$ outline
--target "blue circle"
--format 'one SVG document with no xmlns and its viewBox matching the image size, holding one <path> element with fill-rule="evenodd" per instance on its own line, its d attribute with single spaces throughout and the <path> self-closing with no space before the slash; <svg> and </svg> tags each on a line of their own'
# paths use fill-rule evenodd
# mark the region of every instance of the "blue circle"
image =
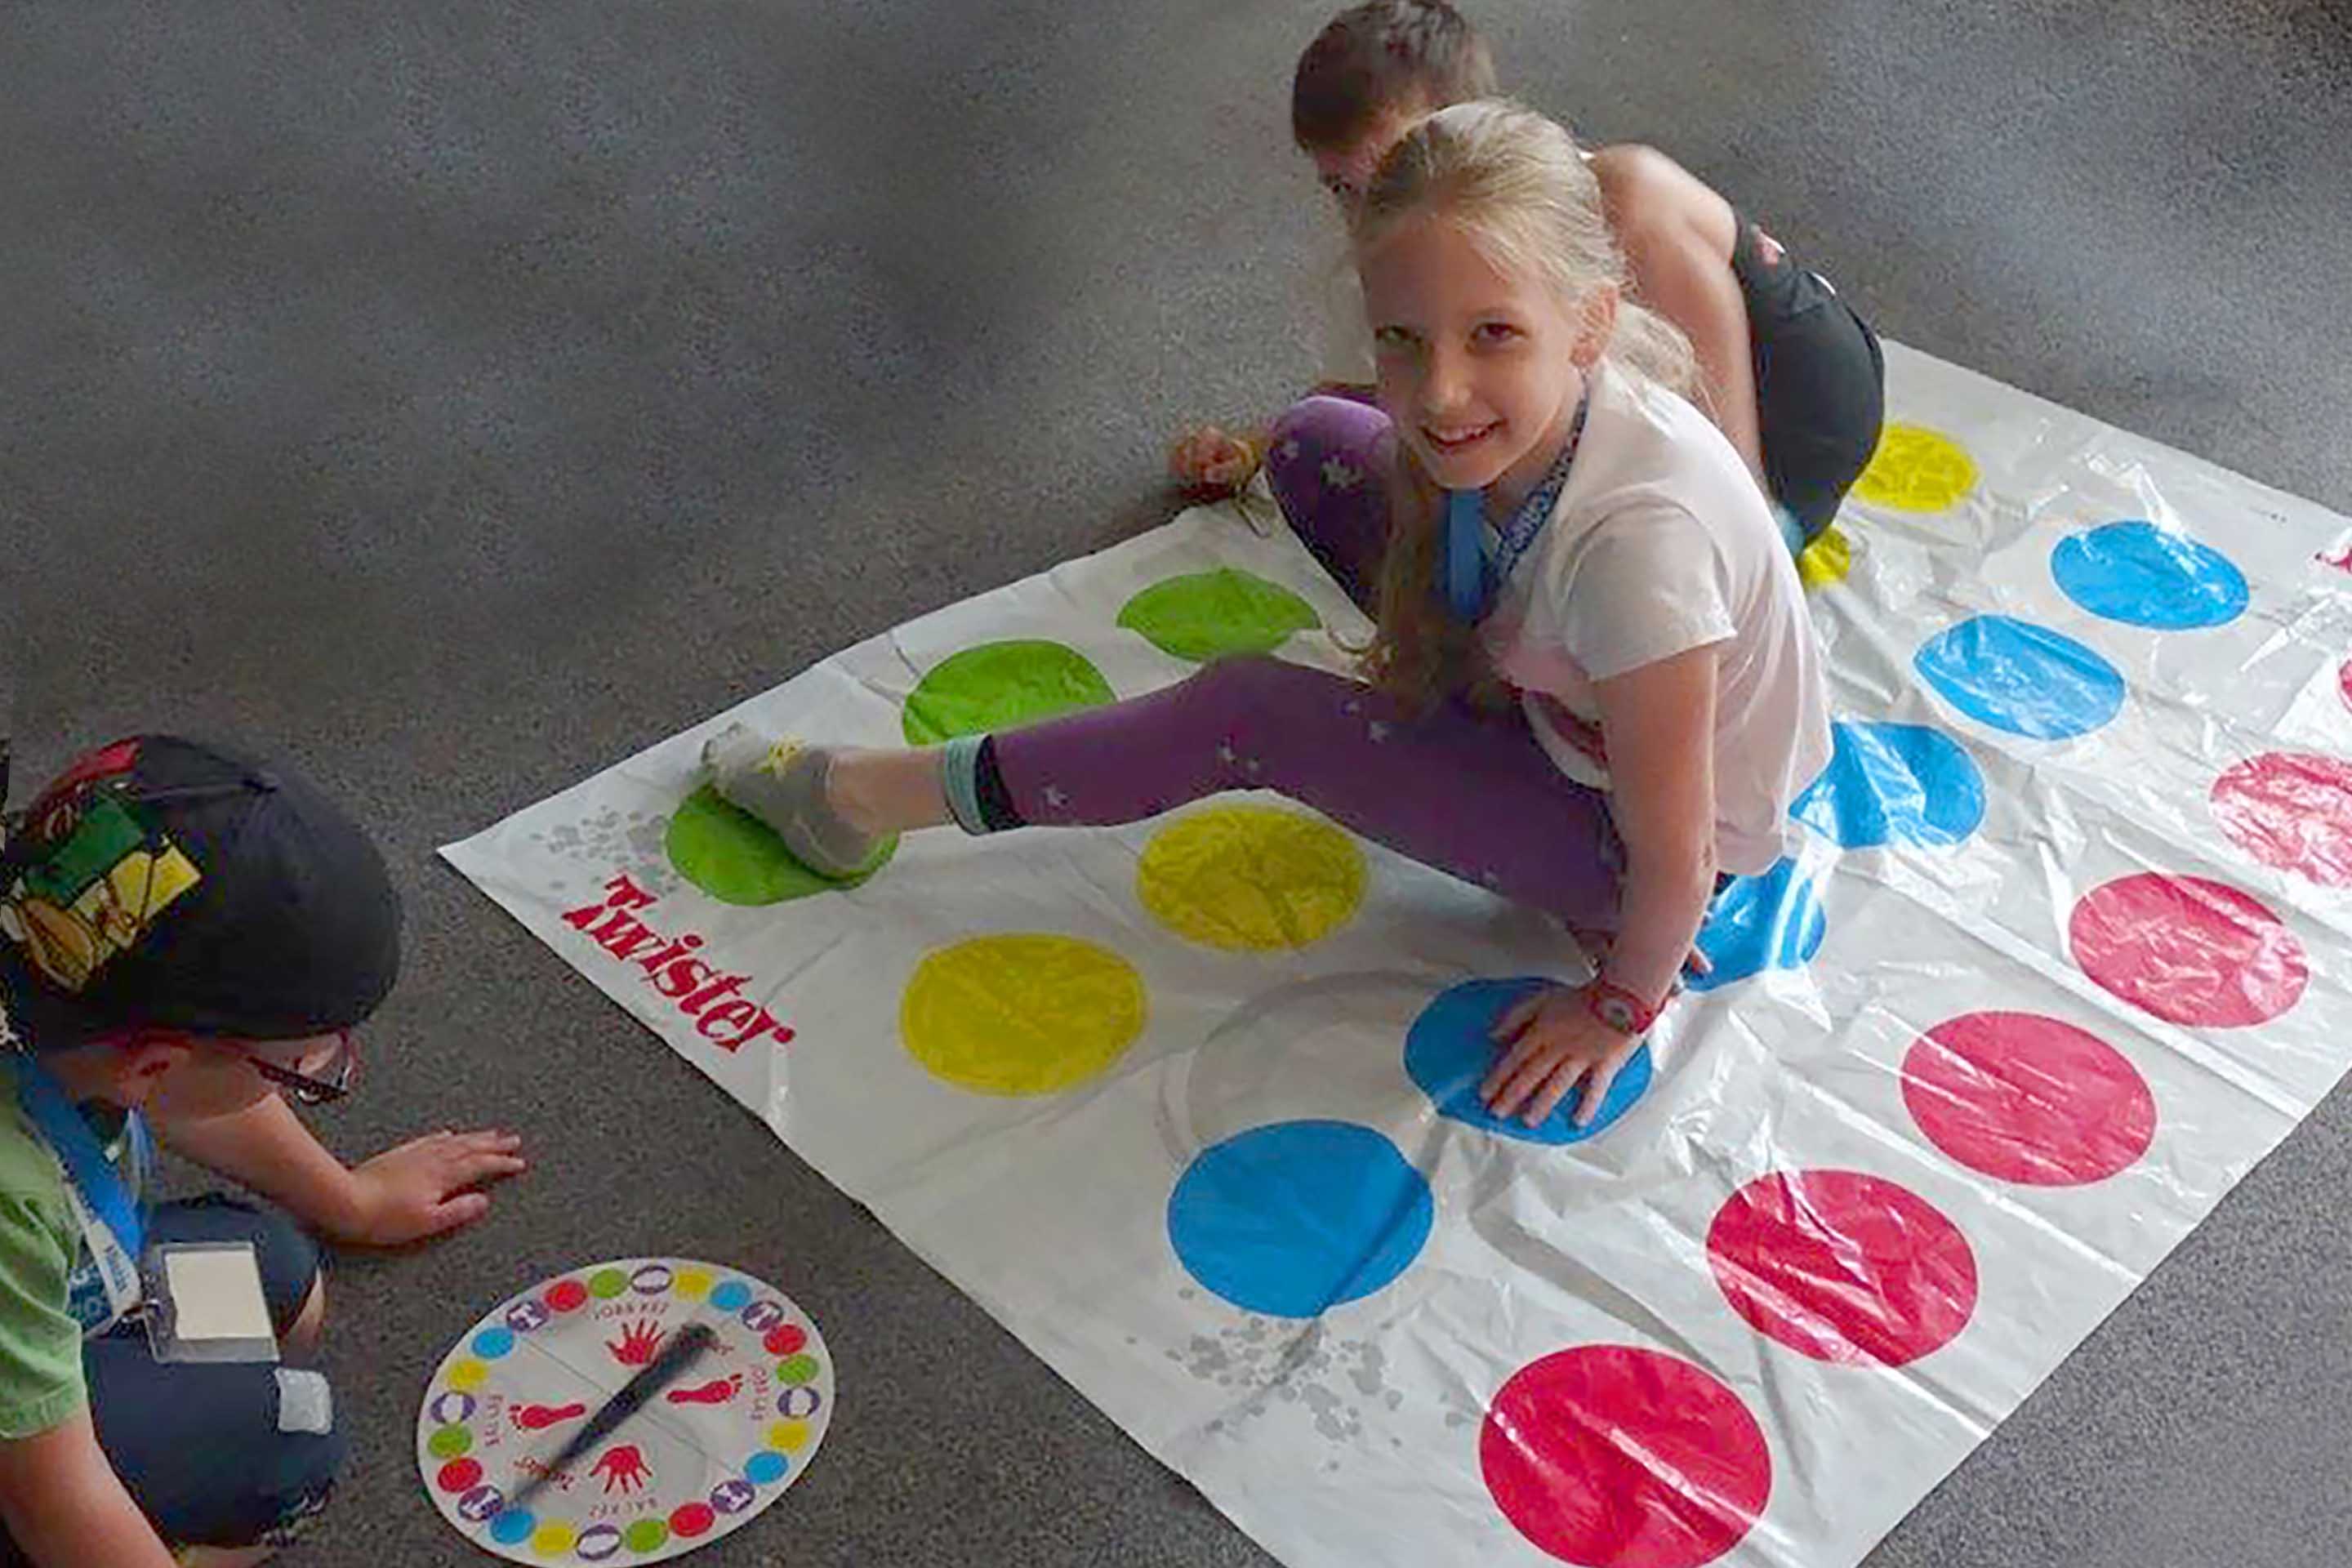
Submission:
<svg viewBox="0 0 2352 1568">
<path fill-rule="evenodd" d="M 750 1302 L 753 1293 L 750 1286 L 740 1279 L 730 1279 L 713 1288 L 709 1298 L 710 1305 L 720 1311 L 735 1312 Z"/>
<path fill-rule="evenodd" d="M 789 1461 L 783 1454 L 771 1450 L 764 1450 L 752 1456 L 744 1465 L 743 1473 L 745 1479 L 757 1485 L 771 1485 L 783 1479 L 789 1469 Z"/>
<path fill-rule="evenodd" d="M 1491 1033 L 1510 1007 L 1553 983 L 1534 976 L 1502 980 L 1476 979 L 1454 985 L 1432 1001 L 1411 1025 L 1404 1045 L 1404 1069 L 1445 1117 L 1490 1132 L 1555 1146 L 1593 1138 L 1619 1120 L 1649 1087 L 1654 1068 L 1646 1045 L 1636 1048 L 1616 1077 L 1592 1123 L 1580 1127 L 1571 1118 L 1585 1091 L 1581 1085 L 1538 1125 L 1531 1128 L 1517 1117 L 1496 1118 L 1487 1110 L 1479 1094 L 1481 1084 L 1503 1055 Z"/>
<path fill-rule="evenodd" d="M 1792 805 L 1790 815 L 1847 848 L 1873 847 L 1896 840 L 1941 847 L 1958 843 L 1976 830 L 1985 814 L 1986 794 L 1982 774 L 1965 747 L 1942 731 L 1925 726 L 1883 722 L 1833 724 L 1834 751 L 1830 763 Z"/>
<path fill-rule="evenodd" d="M 1432 1228 L 1434 1205 L 1426 1182 L 1386 1137 L 1362 1125 L 1309 1119 L 1276 1123 L 1246 1131 L 1202 1151 L 1183 1173 L 1168 1201 L 1167 1226 L 1171 1245 L 1186 1269 L 1202 1286 L 1243 1310 L 1287 1318 L 1314 1318 L 1333 1306 L 1370 1295 L 1394 1279 L 1416 1258 Z"/>
<path fill-rule="evenodd" d="M 1696 944 L 1712 965 L 1706 975 L 1686 975 L 1685 984 L 1693 991 L 1709 991 L 1759 973 L 1767 968 L 1798 968 L 1811 961 L 1825 936 L 1826 920 L 1811 881 L 1799 878 L 1794 861 L 1785 858 L 1761 876 L 1736 879 L 1717 897 L 1699 932 Z"/>
<path fill-rule="evenodd" d="M 471 1348 L 475 1354 L 486 1360 L 499 1360 L 510 1353 L 516 1344 L 516 1338 L 511 1330 L 501 1327 L 492 1327 L 478 1333 L 472 1342 Z"/>
<path fill-rule="evenodd" d="M 1922 644 L 1913 661 L 1920 675 L 1956 709 L 1990 727 L 2033 739 L 2066 739 L 2095 730 L 2116 718 L 2126 694 L 2124 678 L 2097 652 L 2053 630 L 2002 616 L 1987 614 L 1955 625 Z"/>
<path fill-rule="evenodd" d="M 2209 546 L 2142 519 L 2113 522 L 2064 539 L 2053 549 L 2050 568 L 2058 585 L 2074 603 L 2095 616 L 2136 626 L 2168 630 L 2212 627 L 2235 620 L 2248 605 L 2249 589 L 2243 574 L 2229 559 Z"/>
<path fill-rule="evenodd" d="M 527 1540 L 532 1533 L 536 1526 L 535 1515 L 528 1511 L 509 1509 L 497 1515 L 490 1523 L 488 1533 L 494 1541 L 503 1544 L 518 1544 Z"/>
</svg>

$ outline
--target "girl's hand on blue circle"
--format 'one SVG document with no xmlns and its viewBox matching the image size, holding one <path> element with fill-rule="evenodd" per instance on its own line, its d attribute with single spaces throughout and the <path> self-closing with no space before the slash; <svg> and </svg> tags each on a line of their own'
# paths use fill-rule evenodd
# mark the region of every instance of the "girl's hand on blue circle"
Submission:
<svg viewBox="0 0 2352 1568">
<path fill-rule="evenodd" d="M 1553 985 L 1527 998 L 1505 1014 L 1491 1036 L 1506 1051 L 1481 1088 L 1481 1097 L 1490 1113 L 1501 1119 L 1518 1111 L 1527 1126 L 1539 1126 L 1580 1083 L 1584 1088 L 1573 1119 L 1579 1126 L 1588 1125 L 1605 1101 L 1611 1085 L 1641 1042 L 1639 1037 L 1617 1033 L 1591 1013 L 1580 991 Z"/>
</svg>

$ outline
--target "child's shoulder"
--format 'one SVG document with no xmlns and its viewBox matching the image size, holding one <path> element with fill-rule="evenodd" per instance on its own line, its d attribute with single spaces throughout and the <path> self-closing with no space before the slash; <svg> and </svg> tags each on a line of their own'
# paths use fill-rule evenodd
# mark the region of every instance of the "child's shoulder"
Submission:
<svg viewBox="0 0 2352 1568">
<path fill-rule="evenodd" d="M 1678 231 L 1696 226 L 1712 235 L 1721 231 L 1727 252 L 1730 230 L 1735 222 L 1729 203 L 1720 194 L 1663 151 L 1639 143 L 1616 143 L 1592 152 L 1589 165 L 1600 188 L 1604 214 L 1622 244 L 1635 247 L 1642 237 L 1667 229 Z"/>
<path fill-rule="evenodd" d="M 46 1211 L 62 1206 L 64 1199 L 63 1175 L 55 1155 L 40 1142 L 16 1102 L 14 1075 L 0 1060 L 0 1202 L 14 1205 L 29 1205 Z"/>
<path fill-rule="evenodd" d="M 1619 486 L 1664 484 L 1702 507 L 1725 490 L 1737 497 L 1756 489 L 1743 460 L 1710 418 L 1693 401 L 1670 388 L 1611 365 L 1596 377 L 1586 434 L 1597 471 L 1612 476 Z"/>
</svg>

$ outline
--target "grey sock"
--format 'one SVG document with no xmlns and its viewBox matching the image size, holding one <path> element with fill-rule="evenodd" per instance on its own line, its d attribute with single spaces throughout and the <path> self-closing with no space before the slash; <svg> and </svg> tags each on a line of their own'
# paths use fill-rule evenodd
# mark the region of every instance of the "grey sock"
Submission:
<svg viewBox="0 0 2352 1568">
<path fill-rule="evenodd" d="M 866 869 L 879 848 L 878 841 L 850 826 L 830 805 L 826 786 L 834 758 L 828 750 L 769 738 L 740 724 L 733 724 L 705 742 L 701 759 L 719 795 L 774 829 L 794 857 L 823 876 L 844 879 Z"/>
</svg>

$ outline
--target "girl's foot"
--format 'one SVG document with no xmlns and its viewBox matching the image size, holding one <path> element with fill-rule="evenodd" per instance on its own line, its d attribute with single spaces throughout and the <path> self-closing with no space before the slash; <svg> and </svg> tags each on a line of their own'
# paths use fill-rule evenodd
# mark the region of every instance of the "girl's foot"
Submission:
<svg viewBox="0 0 2352 1568">
<path fill-rule="evenodd" d="M 879 841 L 851 824 L 831 804 L 829 785 L 835 753 L 789 738 L 771 739 L 741 724 L 732 724 L 705 742 L 701 758 L 714 788 L 724 798 L 775 830 L 788 850 L 812 870 L 832 879 L 849 879 L 870 867 L 880 847 Z"/>
</svg>

